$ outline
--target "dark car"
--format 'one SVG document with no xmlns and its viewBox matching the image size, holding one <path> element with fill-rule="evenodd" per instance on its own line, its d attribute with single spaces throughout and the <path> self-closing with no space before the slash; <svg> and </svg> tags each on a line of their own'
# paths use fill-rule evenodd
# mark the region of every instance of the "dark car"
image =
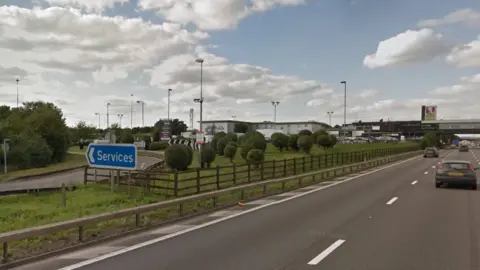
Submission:
<svg viewBox="0 0 480 270">
<path fill-rule="evenodd" d="M 477 179 L 475 171 L 479 168 L 473 168 L 472 164 L 468 161 L 460 160 L 447 160 L 439 164 L 435 177 L 435 183 L 437 188 L 441 187 L 443 184 L 450 185 L 464 185 L 472 187 L 473 189 L 477 189 Z"/>
<path fill-rule="evenodd" d="M 469 150 L 468 146 L 466 145 L 462 145 L 459 147 L 459 151 L 462 152 L 468 152 Z"/>
<path fill-rule="evenodd" d="M 429 157 L 439 157 L 439 153 L 438 149 L 437 149 L 434 147 L 426 147 L 424 151 L 424 155 L 422 155 L 426 158 Z"/>
</svg>

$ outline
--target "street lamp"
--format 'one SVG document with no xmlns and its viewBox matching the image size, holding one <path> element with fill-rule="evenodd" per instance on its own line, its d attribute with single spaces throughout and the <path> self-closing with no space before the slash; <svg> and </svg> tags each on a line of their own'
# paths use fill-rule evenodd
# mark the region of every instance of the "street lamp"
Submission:
<svg viewBox="0 0 480 270">
<path fill-rule="evenodd" d="M 203 100 L 204 102 L 203 95 L 203 67 L 204 59 L 200 58 L 196 59 L 196 63 L 200 63 L 201 67 L 200 72 L 200 98 L 196 99 L 193 101 L 200 104 L 200 119 L 199 123 L 200 125 L 199 129 L 200 133 L 203 133 L 203 107 Z M 198 159 L 199 165 L 200 168 L 202 163 L 201 152 L 201 143 L 199 146 L 199 157 Z"/>
<path fill-rule="evenodd" d="M 346 119 L 346 110 L 347 102 L 346 104 L 347 96 L 347 83 L 348 82 L 344 81 L 339 82 L 344 85 L 344 130 L 343 134 L 344 136 L 342 137 L 345 137 Z"/>
<path fill-rule="evenodd" d="M 9 139 L 4 139 L 3 142 L 3 146 L 2 146 L 4 154 L 4 173 L 6 174 L 8 173 L 7 158 L 7 153 L 9 150 L 8 140 L 9 141 L 11 140 Z"/>
<path fill-rule="evenodd" d="M 331 120 L 332 114 L 335 112 L 331 111 L 328 111 L 327 113 L 329 116 L 329 124 L 331 127 Z"/>
<path fill-rule="evenodd" d="M 107 131 L 110 127 L 109 124 L 109 108 L 111 104 L 112 103 L 107 103 L 107 115 L 106 113 L 107 121 L 107 129 L 106 127 Z"/>
<path fill-rule="evenodd" d="M 172 91 L 172 89 L 168 89 L 168 115 L 167 117 L 169 121 L 170 119 L 170 94 Z"/>
<path fill-rule="evenodd" d="M 98 128 L 101 129 L 101 114 L 97 112 L 97 113 L 94 114 L 97 116 L 98 116 Z"/>
<path fill-rule="evenodd" d="M 133 129 L 133 102 L 134 101 L 130 100 L 130 109 L 131 123 L 130 128 Z M 131 96 L 132 99 L 134 95 L 133 94 L 129 95 Z"/>
<path fill-rule="evenodd" d="M 119 114 L 117 115 L 119 118 L 119 127 L 122 128 L 122 119 L 124 115 L 123 114 Z"/>
<path fill-rule="evenodd" d="M 142 101 L 138 100 L 139 101 L 135 101 L 139 104 L 141 104 L 142 114 L 142 127 L 146 126 L 144 124 L 144 104 L 146 104 Z"/>
<path fill-rule="evenodd" d="M 19 105 L 19 80 L 17 77 L 16 82 L 17 89 L 16 96 L 16 106 L 18 109 Z"/>
<path fill-rule="evenodd" d="M 275 129 L 276 127 L 276 109 L 279 104 L 279 101 L 271 101 L 271 103 L 274 108 L 274 119 Z"/>
</svg>

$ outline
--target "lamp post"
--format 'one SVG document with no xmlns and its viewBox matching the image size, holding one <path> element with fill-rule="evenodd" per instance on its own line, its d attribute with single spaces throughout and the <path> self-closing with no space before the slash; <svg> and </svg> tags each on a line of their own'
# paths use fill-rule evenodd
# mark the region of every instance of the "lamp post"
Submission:
<svg viewBox="0 0 480 270">
<path fill-rule="evenodd" d="M 341 81 L 341 84 L 345 85 L 344 86 L 344 123 L 343 127 L 344 133 L 343 131 L 343 136 L 345 139 L 346 120 L 346 110 L 347 102 L 346 104 L 347 96 L 347 82 L 345 81 Z"/>
<path fill-rule="evenodd" d="M 107 115 L 106 113 L 107 121 L 107 129 L 106 127 L 107 131 L 110 127 L 109 124 L 109 108 L 111 104 L 112 103 L 107 103 Z"/>
<path fill-rule="evenodd" d="M 200 125 L 199 129 L 200 133 L 203 133 L 203 107 L 203 67 L 204 59 L 200 58 L 199 58 L 195 60 L 197 61 L 195 62 L 200 63 L 201 68 L 200 69 L 200 98 L 196 99 L 193 101 L 200 104 L 200 118 L 199 125 Z M 202 148 L 200 143 L 199 148 L 199 156 L 198 160 L 199 164 L 199 167 L 201 167 L 202 161 L 201 155 L 202 151 L 201 152 Z"/>
<path fill-rule="evenodd" d="M 133 102 L 134 101 L 130 100 L 130 114 L 131 118 L 130 116 L 131 120 L 130 118 L 131 122 L 130 120 L 131 124 L 130 122 L 130 128 L 133 129 Z M 132 99 L 134 95 L 133 94 L 129 95 L 131 96 Z"/>
<path fill-rule="evenodd" d="M 101 129 L 101 114 L 97 112 L 97 113 L 94 114 L 97 116 L 98 116 L 98 128 Z"/>
<path fill-rule="evenodd" d="M 122 128 L 122 119 L 124 115 L 123 114 L 119 114 L 117 115 L 119 118 L 119 127 Z"/>
<path fill-rule="evenodd" d="M 331 111 L 328 111 L 327 113 L 329 116 L 329 124 L 331 127 L 331 120 L 332 114 L 335 112 Z"/>
<path fill-rule="evenodd" d="M 9 150 L 8 140 L 9 141 L 11 140 L 9 139 L 4 139 L 3 142 L 3 147 L 2 145 L 4 156 L 4 173 L 7 174 L 8 172 L 7 157 L 7 153 Z"/>
<path fill-rule="evenodd" d="M 169 121 L 170 119 L 170 94 L 172 91 L 172 89 L 168 89 L 168 103 L 167 107 L 168 108 L 167 110 L 168 112 L 167 117 Z"/>
<path fill-rule="evenodd" d="M 146 104 L 142 101 L 138 100 L 137 103 L 140 104 L 141 104 L 142 114 L 142 127 L 146 126 L 144 124 L 144 104 Z"/>
<path fill-rule="evenodd" d="M 19 105 L 19 80 L 17 77 L 16 82 L 17 89 L 16 96 L 16 106 L 18 109 Z"/>
<path fill-rule="evenodd" d="M 279 101 L 271 101 L 271 103 L 274 108 L 274 126 L 276 130 L 276 109 L 279 104 Z"/>
</svg>

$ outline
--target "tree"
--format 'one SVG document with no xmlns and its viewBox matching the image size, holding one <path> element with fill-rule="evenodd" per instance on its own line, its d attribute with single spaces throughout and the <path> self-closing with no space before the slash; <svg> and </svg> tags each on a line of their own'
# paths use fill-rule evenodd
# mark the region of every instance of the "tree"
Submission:
<svg viewBox="0 0 480 270">
<path fill-rule="evenodd" d="M 182 132 L 186 132 L 187 130 L 187 125 L 182 121 L 178 119 L 174 119 L 169 121 L 170 125 L 170 131 L 171 135 L 175 135 L 177 136 L 181 135 Z M 157 133 L 162 130 L 163 125 L 165 120 L 161 119 L 155 123 L 153 132 Z"/>
<path fill-rule="evenodd" d="M 298 135 L 301 136 L 305 135 L 310 136 L 312 135 L 312 132 L 309 130 L 301 130 Z"/>
<path fill-rule="evenodd" d="M 236 123 L 234 126 L 234 132 L 237 133 L 247 133 L 249 128 L 247 124 L 245 123 Z"/>
<path fill-rule="evenodd" d="M 298 151 L 299 149 L 297 142 L 299 137 L 297 134 L 293 134 L 289 136 L 289 145 L 294 151 Z"/>
<path fill-rule="evenodd" d="M 308 135 L 301 135 L 303 136 L 299 136 L 297 143 L 298 146 L 302 151 L 306 153 L 310 153 L 311 149 L 313 145 L 313 137 Z"/>
<path fill-rule="evenodd" d="M 248 163 L 249 164 L 254 165 L 254 168 L 258 168 L 258 167 L 264 160 L 264 151 L 263 151 L 259 149 L 251 149 L 248 153 L 246 159 Z"/>
<path fill-rule="evenodd" d="M 205 165 L 206 164 L 208 168 L 210 168 L 212 163 L 215 159 L 216 158 L 216 154 L 214 149 L 208 146 L 204 146 L 206 147 L 202 147 L 201 156 L 201 165 L 203 169 Z"/>
<path fill-rule="evenodd" d="M 317 140 L 318 136 L 323 135 L 329 135 L 329 134 L 326 130 L 322 129 L 318 130 L 317 130 L 312 134 L 314 142 L 315 143 L 317 143 Z"/>
<path fill-rule="evenodd" d="M 176 144 L 169 146 L 165 151 L 165 161 L 168 166 L 174 170 L 186 170 L 190 164 L 191 160 L 190 155 L 186 146 L 181 144 Z"/>
<path fill-rule="evenodd" d="M 317 137 L 317 144 L 325 149 L 329 148 L 331 144 L 331 141 L 330 136 L 326 135 L 321 135 Z"/>
<path fill-rule="evenodd" d="M 338 140 L 336 136 L 332 134 L 330 136 L 329 134 L 330 142 L 330 147 L 333 147 L 337 144 Z"/>
<path fill-rule="evenodd" d="M 282 149 L 288 148 L 289 137 L 285 134 L 278 132 L 274 133 L 271 136 L 272 145 L 274 146 L 282 152 L 284 150 Z"/>
<path fill-rule="evenodd" d="M 224 153 L 225 157 L 229 158 L 230 162 L 233 162 L 233 160 L 235 157 L 237 150 L 237 149 L 236 145 L 229 143 L 228 143 L 226 147 L 224 149 Z"/>
<path fill-rule="evenodd" d="M 91 140 L 96 138 L 97 134 L 97 130 L 95 126 L 89 125 L 84 121 L 78 121 L 74 128 L 70 128 L 70 141 L 74 142 L 78 142 L 80 139 L 87 140 Z"/>
<path fill-rule="evenodd" d="M 226 134 L 226 137 L 229 142 L 232 141 L 232 142 L 236 142 L 238 139 L 238 137 L 236 133 L 230 132 Z"/>
<path fill-rule="evenodd" d="M 228 141 L 229 142 L 226 136 L 219 138 L 216 145 L 216 150 L 218 155 L 223 156 L 224 154 L 224 150 L 227 145 Z"/>
</svg>

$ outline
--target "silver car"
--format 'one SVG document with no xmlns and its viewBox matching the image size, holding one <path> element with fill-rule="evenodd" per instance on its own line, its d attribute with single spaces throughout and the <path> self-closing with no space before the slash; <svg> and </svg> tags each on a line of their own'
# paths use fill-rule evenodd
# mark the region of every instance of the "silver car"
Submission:
<svg viewBox="0 0 480 270">
<path fill-rule="evenodd" d="M 425 158 L 430 157 L 437 157 L 438 159 L 439 155 L 439 152 L 437 148 L 433 147 L 426 147 L 424 151 L 424 155 L 423 155 Z"/>
<path fill-rule="evenodd" d="M 443 184 L 450 185 L 465 185 L 477 190 L 477 179 L 476 172 L 474 172 L 480 168 L 474 168 L 469 161 L 461 160 L 447 160 L 441 163 L 440 163 L 437 169 L 435 177 L 435 182 L 436 188 L 440 188 Z"/>
</svg>

